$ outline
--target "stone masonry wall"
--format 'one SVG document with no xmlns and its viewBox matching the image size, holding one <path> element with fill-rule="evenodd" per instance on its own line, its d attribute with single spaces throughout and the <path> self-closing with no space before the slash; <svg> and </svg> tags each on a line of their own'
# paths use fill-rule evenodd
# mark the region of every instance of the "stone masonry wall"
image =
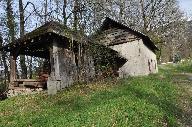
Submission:
<svg viewBox="0 0 192 127">
<path fill-rule="evenodd" d="M 120 54 L 128 60 L 119 70 L 119 75 L 120 77 L 135 76 L 147 75 L 151 73 L 156 73 L 158 72 L 156 56 L 153 52 L 144 45 L 142 39 L 138 40 L 137 40 L 130 43 L 124 43 L 119 45 L 111 46 L 112 49 L 119 52 Z"/>
<path fill-rule="evenodd" d="M 48 90 L 48 94 L 56 94 L 56 92 L 65 88 L 72 85 L 74 82 L 79 81 L 87 81 L 93 79 L 94 75 L 95 75 L 93 59 L 92 58 L 87 51 L 88 50 L 82 49 L 84 50 L 83 53 L 85 53 L 80 55 L 82 56 L 75 56 L 78 54 L 75 55 L 74 51 L 67 47 L 63 47 L 56 42 L 54 44 L 53 42 L 53 47 L 54 48 L 50 49 L 50 55 L 51 71 L 50 78 L 49 76 L 47 84 Z"/>
<path fill-rule="evenodd" d="M 119 67 L 119 76 L 121 77 L 134 76 L 147 75 L 151 73 L 157 73 L 158 71 L 157 62 L 155 53 L 150 50 L 147 46 L 143 44 L 143 40 L 139 37 L 134 35 L 130 32 L 125 30 L 114 28 L 115 29 L 110 29 L 105 31 L 101 33 L 101 37 L 98 39 L 100 43 L 110 46 L 110 48 L 116 51 L 122 56 L 128 60 L 120 69 Z"/>
</svg>

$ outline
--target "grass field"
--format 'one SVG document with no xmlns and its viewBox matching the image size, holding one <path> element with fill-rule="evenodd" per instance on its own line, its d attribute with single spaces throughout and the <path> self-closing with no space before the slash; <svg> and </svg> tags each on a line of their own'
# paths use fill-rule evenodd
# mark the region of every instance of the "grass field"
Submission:
<svg viewBox="0 0 192 127">
<path fill-rule="evenodd" d="M 13 127 L 14 126 L 22 127 L 26 126 L 27 127 L 31 126 L 38 127 L 42 126 L 49 127 L 63 127 L 67 126 L 71 127 L 88 126 L 96 126 L 100 127 L 111 126 L 128 127 L 126 126 L 138 127 L 142 126 L 149 127 L 174 126 L 172 127 L 181 126 L 192 126 L 192 81 L 190 81 L 192 70 L 192 62 L 187 62 L 177 65 L 162 65 L 159 67 L 160 73 L 146 77 L 140 77 L 117 80 L 111 80 L 94 83 L 88 85 L 80 84 L 67 89 L 53 96 L 46 95 L 45 93 L 27 96 L 20 96 L 8 99 L 0 102 L 0 126 L 4 127 L 7 126 Z"/>
</svg>

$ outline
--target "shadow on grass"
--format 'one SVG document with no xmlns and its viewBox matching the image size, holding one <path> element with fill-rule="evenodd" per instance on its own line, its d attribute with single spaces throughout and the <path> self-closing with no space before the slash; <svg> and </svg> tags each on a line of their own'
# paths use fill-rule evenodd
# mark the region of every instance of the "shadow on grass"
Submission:
<svg viewBox="0 0 192 127">
<path fill-rule="evenodd" d="M 192 125 L 191 121 L 190 120 L 186 118 L 189 114 L 188 114 L 178 107 L 176 103 L 172 100 L 165 96 L 170 96 L 165 92 L 162 93 L 164 94 L 163 97 L 165 98 L 160 98 L 155 95 L 151 93 L 147 93 L 147 92 L 133 87 L 128 85 L 126 89 L 123 92 L 119 90 L 115 91 L 103 91 L 95 94 L 89 99 L 88 100 L 78 96 L 69 100 L 65 101 L 58 101 L 58 102 L 54 104 L 60 107 L 61 106 L 65 106 L 71 109 L 73 111 L 80 110 L 78 111 L 83 111 L 89 108 L 90 107 L 97 106 L 109 103 L 110 100 L 117 99 L 120 97 L 124 96 L 128 96 L 130 94 L 138 99 L 144 100 L 148 103 L 154 105 L 155 105 L 164 112 L 164 122 L 169 126 L 177 126 L 177 122 L 175 120 L 179 119 L 179 120 L 182 124 L 183 125 Z M 69 106 L 70 104 L 70 107 L 68 107 Z"/>
<path fill-rule="evenodd" d="M 145 100 L 149 103 L 153 105 L 154 105 L 158 106 L 162 111 L 163 109 L 164 115 L 164 122 L 169 126 L 175 126 L 177 125 L 174 120 L 173 122 L 172 119 L 177 118 L 182 119 L 182 115 L 183 113 L 182 109 L 178 108 L 174 102 L 164 99 L 158 98 L 155 94 L 149 93 L 147 93 L 143 91 L 141 91 L 132 87 L 131 89 L 130 87 L 130 89 L 135 96 L 140 99 Z"/>
<path fill-rule="evenodd" d="M 62 95 L 54 96 L 50 98 L 53 104 L 52 106 L 46 108 L 53 108 L 56 110 L 50 110 L 46 115 L 50 117 L 46 117 L 47 120 L 43 120 L 45 124 L 50 121 L 52 117 L 56 117 L 53 115 L 57 115 L 58 111 L 59 111 L 59 115 L 71 115 L 69 114 L 74 113 L 80 112 L 82 113 L 91 108 L 111 103 L 114 100 L 120 98 L 124 96 L 129 96 L 136 101 L 139 100 L 144 100 L 146 103 L 157 106 L 164 114 L 163 121 L 161 121 L 165 123 L 169 126 L 177 126 L 178 121 L 174 121 L 178 119 L 181 124 L 185 126 L 189 126 L 192 125 L 192 123 L 191 119 L 188 119 L 189 114 L 180 108 L 179 107 L 174 99 L 171 98 L 172 95 L 168 93 L 170 92 L 172 87 L 167 87 L 167 89 L 166 89 L 161 88 L 155 91 L 162 91 L 162 96 L 158 97 L 154 94 L 147 91 L 147 89 L 142 89 L 142 85 L 139 87 L 135 87 L 134 84 L 130 84 L 129 81 L 124 80 L 120 84 L 120 85 L 115 87 L 111 90 L 94 91 L 94 90 L 87 88 L 86 89 L 87 96 L 80 96 L 79 94 L 72 96 L 68 97 L 70 98 L 61 97 L 65 95 Z M 157 83 L 155 87 L 166 87 L 167 83 L 162 86 L 158 86 L 159 85 Z M 37 120 L 34 120 L 34 124 L 35 122 Z M 129 80 L 133 80 L 135 79 L 131 79 Z M 49 98 L 48 100 L 45 101 L 49 101 Z M 156 79 L 151 79 L 154 80 Z M 78 88 L 81 89 L 83 88 Z M 61 116 L 56 116 L 59 117 Z"/>
</svg>

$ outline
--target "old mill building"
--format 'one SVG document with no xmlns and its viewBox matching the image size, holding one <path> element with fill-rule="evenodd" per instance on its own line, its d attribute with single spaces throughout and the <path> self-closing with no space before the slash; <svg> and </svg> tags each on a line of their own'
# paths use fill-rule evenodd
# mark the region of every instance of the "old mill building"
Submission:
<svg viewBox="0 0 192 127">
<path fill-rule="evenodd" d="M 145 35 L 128 27 L 109 18 L 106 18 L 101 27 L 93 36 L 87 37 L 79 32 L 81 31 L 76 32 L 64 26 L 57 22 L 51 21 L 36 29 L 22 37 L 9 44 L 0 49 L 11 53 L 10 54 L 11 58 L 10 63 L 10 84 L 17 87 L 21 85 L 28 86 L 30 85 L 35 86 L 41 86 L 46 85 L 48 90 L 48 94 L 54 94 L 58 91 L 63 89 L 71 85 L 75 82 L 80 81 L 90 81 L 102 76 L 104 77 L 108 74 L 108 76 L 126 77 L 129 76 L 140 76 L 158 72 L 157 63 L 155 52 L 157 48 L 147 35 Z M 46 66 L 41 70 L 40 78 L 34 79 L 17 79 L 16 68 L 16 60 L 19 55 L 26 55 L 43 58 L 45 59 Z M 102 69 L 103 66 L 107 66 L 107 69 Z M 107 70 L 111 73 L 106 73 Z"/>
</svg>

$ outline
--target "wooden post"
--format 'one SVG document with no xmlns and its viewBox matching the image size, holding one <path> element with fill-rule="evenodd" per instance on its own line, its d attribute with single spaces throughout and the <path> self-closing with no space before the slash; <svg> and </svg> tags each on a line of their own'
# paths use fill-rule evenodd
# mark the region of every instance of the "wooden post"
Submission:
<svg viewBox="0 0 192 127">
<path fill-rule="evenodd" d="M 15 54 L 13 53 L 11 53 L 10 58 L 10 85 L 14 85 L 14 82 L 16 78 L 16 58 L 17 58 Z"/>
</svg>

